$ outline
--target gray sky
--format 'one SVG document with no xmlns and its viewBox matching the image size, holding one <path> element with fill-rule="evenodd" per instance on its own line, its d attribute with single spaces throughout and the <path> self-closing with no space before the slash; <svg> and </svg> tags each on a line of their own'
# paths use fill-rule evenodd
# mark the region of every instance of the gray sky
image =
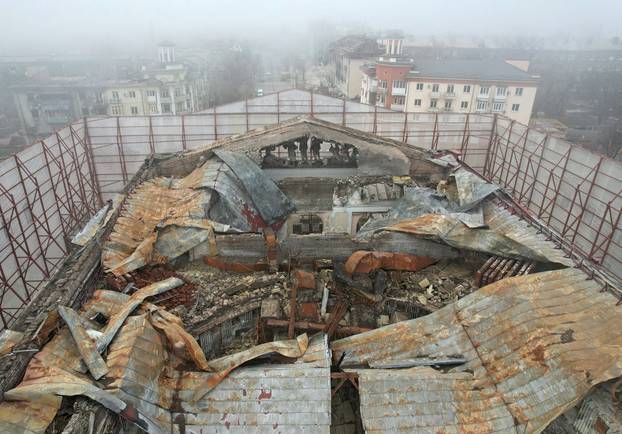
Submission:
<svg viewBox="0 0 622 434">
<path fill-rule="evenodd" d="M 0 19 L 0 54 L 59 52 L 70 50 L 88 51 L 89 47 L 116 49 L 141 46 L 164 39 L 187 42 L 221 36 L 240 36 L 252 39 L 260 36 L 307 32 L 310 20 L 328 20 L 338 25 L 342 23 L 359 23 L 372 30 L 401 29 L 410 34 L 465 35 L 499 35 L 537 37 L 574 35 L 578 37 L 609 37 L 622 32 L 619 27 L 622 16 L 622 0 L 439 0 L 431 1 L 409 0 L 232 0 L 226 1 L 170 0 L 0 0 L 2 13 Z"/>
</svg>

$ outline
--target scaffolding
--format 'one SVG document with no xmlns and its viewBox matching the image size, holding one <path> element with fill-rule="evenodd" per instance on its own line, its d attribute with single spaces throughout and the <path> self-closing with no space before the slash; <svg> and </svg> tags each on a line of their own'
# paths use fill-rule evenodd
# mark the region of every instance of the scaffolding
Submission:
<svg viewBox="0 0 622 434">
<path fill-rule="evenodd" d="M 430 150 L 451 150 L 483 177 L 500 185 L 514 198 L 516 209 L 539 228 L 581 266 L 587 266 L 616 286 L 622 279 L 622 237 L 620 229 L 620 217 L 622 213 L 622 165 L 618 162 L 513 121 L 501 115 L 444 113 L 401 113 L 302 91 L 285 91 L 279 93 L 223 106 L 201 113 L 173 116 L 92 117 L 79 120 L 0 163 L 0 215 L 2 227 L 0 231 L 0 327 L 9 327 L 23 308 L 53 274 L 72 247 L 70 237 L 108 200 L 122 189 L 150 155 L 195 149 L 227 137 L 303 115 L 307 115 Z"/>
</svg>

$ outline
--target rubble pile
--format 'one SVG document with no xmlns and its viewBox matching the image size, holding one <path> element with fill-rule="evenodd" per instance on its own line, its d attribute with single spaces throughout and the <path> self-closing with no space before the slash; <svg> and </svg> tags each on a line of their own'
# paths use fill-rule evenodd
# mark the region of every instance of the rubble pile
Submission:
<svg viewBox="0 0 622 434">
<path fill-rule="evenodd" d="M 243 274 L 223 271 L 206 265 L 200 262 L 193 262 L 179 269 L 178 273 L 184 278 L 194 284 L 196 288 L 195 296 L 196 302 L 184 312 L 179 312 L 186 327 L 191 330 L 198 324 L 222 314 L 235 307 L 243 306 L 251 301 L 260 300 L 271 295 L 275 297 L 286 297 L 284 286 L 287 275 L 281 272 L 270 274 L 259 272 L 247 273 Z"/>
<path fill-rule="evenodd" d="M 477 289 L 474 284 L 473 271 L 477 269 L 477 265 L 461 260 L 443 260 L 418 272 L 396 271 L 389 273 L 387 296 L 393 297 L 421 304 L 431 310 L 435 310 L 459 299 Z"/>
</svg>

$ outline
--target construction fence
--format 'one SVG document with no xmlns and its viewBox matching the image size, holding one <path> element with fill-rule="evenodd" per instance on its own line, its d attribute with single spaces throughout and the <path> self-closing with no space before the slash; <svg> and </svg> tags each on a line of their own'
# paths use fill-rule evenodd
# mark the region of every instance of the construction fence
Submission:
<svg viewBox="0 0 622 434">
<path fill-rule="evenodd" d="M 620 163 L 512 121 L 502 116 L 487 114 L 427 113 L 418 114 L 395 112 L 304 92 L 292 98 L 277 94 L 257 100 L 244 101 L 202 113 L 173 116 L 147 116 L 87 118 L 74 122 L 42 141 L 0 163 L 0 286 L 0 328 L 8 327 L 37 290 L 43 286 L 72 247 L 69 239 L 105 202 L 119 192 L 139 169 L 147 157 L 155 153 L 171 153 L 198 148 L 223 138 L 303 115 L 311 115 L 317 118 L 431 150 L 452 150 L 461 154 L 463 161 L 483 176 L 502 186 L 542 229 L 580 262 L 590 263 L 616 281 L 622 279 L 622 232 L 619 227 L 622 210 L 622 167 Z"/>
</svg>

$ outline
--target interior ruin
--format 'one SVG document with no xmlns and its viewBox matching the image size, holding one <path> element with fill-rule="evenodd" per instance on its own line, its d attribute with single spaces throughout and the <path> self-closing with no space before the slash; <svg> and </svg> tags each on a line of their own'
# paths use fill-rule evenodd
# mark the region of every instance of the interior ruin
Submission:
<svg viewBox="0 0 622 434">
<path fill-rule="evenodd" d="M 303 117 L 222 140 L 194 150 L 150 157 L 118 197 L 110 201 L 72 240 L 79 247 L 65 262 L 45 293 L 22 314 L 20 336 L 4 335 L 0 348 L 4 397 L 0 405 L 0 432 L 96 433 L 118 432 L 225 433 L 528 432 L 568 432 L 578 411 L 601 396 L 622 373 L 622 334 L 616 308 L 617 298 L 538 229 L 505 191 L 474 173 L 456 153 L 430 151 L 310 117 Z M 72 289 L 73 300 L 57 310 L 55 288 Z M 84 285 L 78 275 L 101 265 L 101 270 Z M 608 430 L 618 428 L 616 417 L 598 416 Z"/>
</svg>

